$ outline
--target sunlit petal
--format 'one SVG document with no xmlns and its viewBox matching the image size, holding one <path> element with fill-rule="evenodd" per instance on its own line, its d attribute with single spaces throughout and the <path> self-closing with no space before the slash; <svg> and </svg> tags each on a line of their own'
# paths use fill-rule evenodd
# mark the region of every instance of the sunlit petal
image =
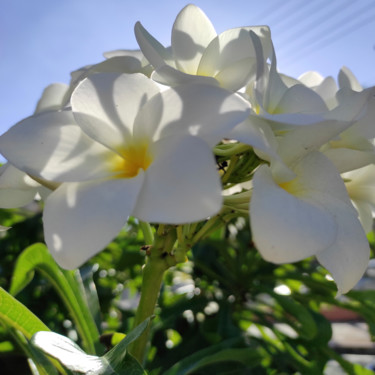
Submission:
<svg viewBox="0 0 375 375">
<path fill-rule="evenodd" d="M 240 61 L 254 57 L 253 64 L 248 64 L 249 71 L 251 71 L 255 62 L 255 52 L 252 40 L 250 36 L 250 30 L 257 34 L 265 49 L 266 56 L 270 50 L 270 33 L 268 27 L 264 26 L 259 26 L 257 27 L 245 27 L 226 30 L 211 41 L 203 55 L 197 73 L 201 75 L 215 76 L 221 71 Z M 248 82 L 242 82 L 240 87 L 242 87 Z"/>
<path fill-rule="evenodd" d="M 159 95 L 152 98 L 141 110 L 136 120 L 135 132 L 138 133 L 153 135 L 154 140 L 173 135 L 189 134 L 198 136 L 206 141 L 209 145 L 214 146 L 237 124 L 244 120 L 250 112 L 249 104 L 241 97 L 229 91 L 210 85 L 194 83 L 180 86 L 173 89 L 166 90 Z"/>
<path fill-rule="evenodd" d="M 334 243 L 337 233 L 337 226 L 333 216 L 316 197 L 320 194 L 312 194 L 303 200 L 289 193 L 273 181 L 269 167 L 263 165 L 255 173 L 253 180 L 254 187 L 250 205 L 250 217 L 253 240 L 264 259 L 277 263 L 294 262 L 311 256 L 325 249 Z"/>
<path fill-rule="evenodd" d="M 172 30 L 172 50 L 178 69 L 185 73 L 196 74 L 200 60 L 204 51 L 208 45 L 216 36 L 216 32 L 211 22 L 201 9 L 192 4 L 189 4 L 179 13 L 174 23 Z"/>
<path fill-rule="evenodd" d="M 172 57 L 170 51 L 162 45 L 144 28 L 140 22 L 137 22 L 134 28 L 137 41 L 143 53 L 146 58 L 150 63 L 156 69 L 164 65 L 166 61 Z"/>
<path fill-rule="evenodd" d="M 47 180 L 60 181 L 81 181 L 96 177 L 103 177 L 110 174 L 111 158 L 112 153 L 102 145 L 95 142 L 82 132 L 80 128 L 75 122 L 70 110 L 60 112 L 48 112 L 27 118 L 13 127 L 6 133 L 0 137 L 0 146 L 2 154 L 19 169 L 33 176 L 37 176 Z"/>
<path fill-rule="evenodd" d="M 10 164 L 7 163 L 0 167 L 0 208 L 15 208 L 24 206 L 29 203 L 32 202 L 35 197 L 39 184 L 24 173 Z"/>
<path fill-rule="evenodd" d="M 353 288 L 363 275 L 368 265 L 370 250 L 367 238 L 361 225 L 356 215 L 351 213 L 338 202 L 335 208 L 338 231 L 335 243 L 327 249 L 317 254 L 317 259 L 332 275 L 338 288 L 338 294 L 346 293 Z M 330 202 L 331 208 L 334 203 L 332 199 Z"/>
<path fill-rule="evenodd" d="M 35 114 L 43 112 L 47 110 L 57 110 L 61 109 L 65 105 L 67 100 L 66 95 L 68 91 L 69 87 L 68 85 L 60 83 L 55 83 L 46 87 L 43 92 L 42 96 L 38 102 L 36 107 Z"/>
<path fill-rule="evenodd" d="M 125 140 L 129 138 L 133 130 L 133 125 L 135 117 L 140 109 L 148 99 L 159 92 L 157 85 L 150 79 L 141 74 L 130 74 L 103 73 L 90 76 L 81 83 L 74 92 L 71 100 L 73 113 L 77 122 L 85 133 L 97 141 L 107 146 L 115 149 L 119 147 L 123 146 Z"/>
<path fill-rule="evenodd" d="M 219 82 L 215 78 L 211 77 L 190 74 L 184 73 L 168 65 L 164 65 L 154 71 L 151 77 L 155 81 L 164 85 L 173 87 L 184 84 L 189 83 L 197 82 L 198 83 L 206 83 L 214 85 L 219 85 Z"/>
<path fill-rule="evenodd" d="M 143 172 L 133 179 L 121 179 L 99 180 L 81 183 L 64 183 L 47 198 L 43 215 L 45 239 L 48 247 L 56 261 L 62 268 L 71 269 L 79 267 L 87 260 L 103 249 L 118 233 L 126 222 L 133 209 L 143 181 Z"/>
<path fill-rule="evenodd" d="M 153 145 L 153 152 L 155 156 L 155 161 L 148 169 L 145 174 L 145 182 L 133 213 L 134 216 L 144 221 L 178 224 L 201 220 L 216 213 L 220 210 L 222 200 L 220 180 L 216 168 L 216 164 L 210 149 L 205 142 L 196 137 L 186 136 L 174 139 L 174 137 L 161 139 Z"/>
</svg>

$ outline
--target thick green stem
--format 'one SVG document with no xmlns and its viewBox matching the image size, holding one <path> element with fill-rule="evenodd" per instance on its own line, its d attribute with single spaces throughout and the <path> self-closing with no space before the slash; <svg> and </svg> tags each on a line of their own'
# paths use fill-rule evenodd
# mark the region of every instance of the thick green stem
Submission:
<svg viewBox="0 0 375 375">
<path fill-rule="evenodd" d="M 143 234 L 146 245 L 150 245 L 153 243 L 154 239 L 154 235 L 153 235 L 151 227 L 149 223 L 144 222 L 140 221 L 139 224 L 141 230 Z"/>
<path fill-rule="evenodd" d="M 134 326 L 136 326 L 143 322 L 144 320 L 153 315 L 158 298 L 165 270 L 176 264 L 172 252 L 173 247 L 176 240 L 176 233 L 174 229 L 170 229 L 170 231 L 160 236 L 156 236 L 146 264 L 143 269 L 143 276 L 140 301 L 135 316 Z M 130 349 L 130 353 L 142 364 L 144 360 L 147 345 L 149 337 L 149 327 L 138 339 L 131 344 Z"/>
</svg>

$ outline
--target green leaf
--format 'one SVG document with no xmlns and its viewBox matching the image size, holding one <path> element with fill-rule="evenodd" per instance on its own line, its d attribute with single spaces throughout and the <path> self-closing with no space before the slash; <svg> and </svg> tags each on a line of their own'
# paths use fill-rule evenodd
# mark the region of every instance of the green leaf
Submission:
<svg viewBox="0 0 375 375">
<path fill-rule="evenodd" d="M 37 348 L 56 359 L 65 367 L 75 373 L 93 375 L 146 375 L 145 371 L 142 367 L 127 351 L 127 346 L 136 339 L 143 333 L 150 323 L 150 319 L 147 319 L 128 334 L 123 340 L 104 356 L 100 357 L 86 354 L 77 344 L 68 338 L 53 332 L 40 332 L 35 334 L 31 340 L 32 344 Z"/>
<path fill-rule="evenodd" d="M 86 265 L 85 267 L 80 269 L 80 273 L 82 282 L 84 287 L 87 304 L 90 310 L 99 331 L 101 324 L 101 315 L 99 299 L 96 287 L 94 282 L 93 275 L 98 268 L 99 267 L 96 263 L 95 266 L 90 265 Z"/>
<path fill-rule="evenodd" d="M 56 263 L 50 254 L 46 246 L 40 242 L 32 245 L 24 250 L 18 258 L 16 264 L 11 284 L 10 290 L 11 294 L 15 295 L 21 291 L 33 278 L 36 269 L 51 282 L 70 313 L 78 331 L 82 339 L 84 348 L 90 353 L 95 353 L 101 349 L 99 342 L 99 333 L 94 319 L 88 306 L 83 283 L 78 270 L 72 271 L 62 270 Z"/>
<path fill-rule="evenodd" d="M 8 293 L 2 288 L 0 288 L 0 319 L 6 326 L 10 328 L 10 332 L 17 343 L 30 358 L 32 358 L 40 373 L 48 375 L 53 374 L 52 365 L 48 363 L 46 358 L 42 357 L 40 353 L 36 353 L 31 347 L 28 342 L 35 333 L 42 331 L 50 331 L 48 327 L 25 306 Z"/>
<path fill-rule="evenodd" d="M 316 336 L 317 332 L 317 326 L 315 321 L 311 313 L 301 304 L 289 296 L 282 295 L 272 292 L 268 292 L 278 303 L 282 307 L 283 311 L 283 316 L 292 315 L 295 319 L 292 321 L 288 319 L 288 323 L 303 337 L 308 339 L 312 339 Z"/>
<path fill-rule="evenodd" d="M 255 366 L 258 360 L 257 355 L 250 354 L 250 348 L 241 348 L 232 349 L 232 347 L 242 342 L 242 339 L 235 338 L 237 339 L 229 339 L 222 342 L 199 351 L 185 358 L 174 365 L 166 372 L 162 375 L 186 375 L 200 368 L 210 364 L 222 362 L 221 355 L 223 355 L 224 361 L 228 361 L 227 356 L 234 355 L 234 358 L 240 358 L 244 359 L 244 357 L 248 356 L 249 366 L 253 360 Z M 237 351 L 236 355 L 230 352 L 232 350 Z M 256 348 L 252 351 L 256 353 Z M 244 349 L 248 352 L 245 355 L 245 353 Z"/>
<path fill-rule="evenodd" d="M 22 349 L 26 355 L 28 359 L 29 367 L 33 374 L 38 375 L 58 375 L 58 371 L 44 354 L 31 345 L 30 341 L 26 339 L 21 332 L 11 329 L 10 332 L 14 339 Z M 65 374 L 65 372 L 60 366 L 56 361 L 61 373 Z"/>
<path fill-rule="evenodd" d="M 13 328 L 19 331 L 29 340 L 32 336 L 32 335 L 39 331 L 50 331 L 48 327 L 25 306 L 8 293 L 2 288 L 0 286 L 0 320 L 4 322 L 8 326 Z"/>
<path fill-rule="evenodd" d="M 329 356 L 332 359 L 339 363 L 343 370 L 345 370 L 345 373 L 351 375 L 370 375 L 374 373 L 372 370 L 366 369 L 360 365 L 356 364 L 352 364 L 352 363 L 346 360 L 339 354 L 332 349 L 327 347 L 323 349 Z"/>
<path fill-rule="evenodd" d="M 151 322 L 151 318 L 148 318 L 127 334 L 123 340 L 108 352 L 103 357 L 116 368 L 118 363 L 122 361 L 122 357 L 126 351 L 127 346 L 141 336 L 143 332 L 147 329 Z"/>
</svg>

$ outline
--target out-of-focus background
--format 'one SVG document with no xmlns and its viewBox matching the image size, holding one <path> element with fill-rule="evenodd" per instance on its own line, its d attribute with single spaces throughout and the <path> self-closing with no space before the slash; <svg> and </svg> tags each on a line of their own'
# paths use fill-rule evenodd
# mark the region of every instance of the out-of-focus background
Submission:
<svg viewBox="0 0 375 375">
<path fill-rule="evenodd" d="M 118 49 L 138 49 L 132 28 L 137 20 L 141 21 L 148 31 L 164 44 L 169 45 L 172 25 L 177 14 L 187 4 L 186 0 L 131 1 L 125 0 L 66 0 L 62 1 L 40 0 L 29 1 L 23 0 L 1 0 L 0 8 L 0 134 L 19 121 L 33 112 L 44 87 L 53 82 L 69 82 L 70 72 L 82 66 L 103 61 L 102 52 Z M 194 3 L 203 9 L 214 25 L 218 33 L 232 27 L 266 24 L 270 26 L 278 60 L 278 68 L 281 72 L 297 77 L 307 70 L 316 70 L 325 76 L 330 75 L 336 77 L 340 68 L 345 65 L 351 69 L 363 86 L 375 86 L 375 2 L 371 0 L 234 0 L 230 1 L 198 0 Z"/>
</svg>

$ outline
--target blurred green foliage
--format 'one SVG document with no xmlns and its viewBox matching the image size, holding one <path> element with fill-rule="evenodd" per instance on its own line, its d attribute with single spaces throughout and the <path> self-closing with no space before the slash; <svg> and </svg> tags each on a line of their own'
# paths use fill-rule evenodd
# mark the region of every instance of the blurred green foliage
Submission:
<svg viewBox="0 0 375 375">
<path fill-rule="evenodd" d="M 322 306 L 339 306 L 356 312 L 368 323 L 371 335 L 375 338 L 375 291 L 352 291 L 343 299 L 335 299 L 336 285 L 326 277 L 326 272 L 312 259 L 293 264 L 279 266 L 263 261 L 252 242 L 248 223 L 241 217 L 235 220 L 225 229 L 219 230 L 193 248 L 187 262 L 168 271 L 162 288 L 152 330 L 152 339 L 146 366 L 151 375 L 213 374 L 322 374 L 327 362 L 333 358 L 350 374 L 372 373 L 346 361 L 328 345 L 332 335 L 331 324 L 320 312 Z M 130 220 L 116 240 L 81 269 L 82 280 L 96 289 L 100 310 L 95 318 L 102 333 L 101 342 L 108 350 L 124 337 L 114 332 L 127 333 L 131 330 L 141 284 L 141 272 L 145 259 L 144 240 L 135 220 Z M 31 210 L 1 210 L 0 223 L 13 228 L 0 234 L 0 286 L 9 291 L 14 267 L 18 257 L 27 246 L 44 241 L 40 209 L 34 204 Z M 25 305 L 53 331 L 67 336 L 81 344 L 77 331 L 68 312 L 52 285 L 40 273 L 36 273 L 31 282 L 17 295 L 17 299 Z M 8 327 L 0 326 L 0 367 L 8 374 L 31 374 L 24 356 Z"/>
</svg>

